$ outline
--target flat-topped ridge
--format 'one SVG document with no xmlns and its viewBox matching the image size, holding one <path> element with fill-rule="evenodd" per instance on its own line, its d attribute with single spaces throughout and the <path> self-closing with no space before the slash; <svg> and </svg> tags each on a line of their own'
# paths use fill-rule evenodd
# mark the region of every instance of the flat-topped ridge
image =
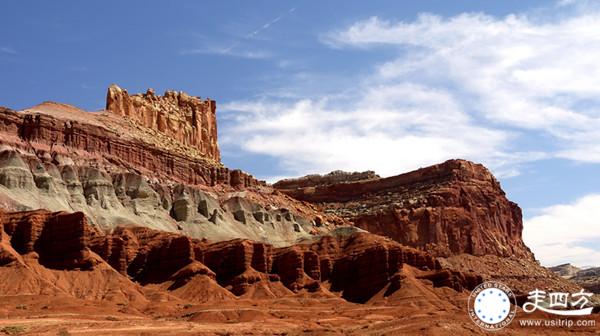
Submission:
<svg viewBox="0 0 600 336">
<path fill-rule="evenodd" d="M 406 173 L 386 178 L 367 178 L 354 181 L 345 181 L 339 183 L 319 184 L 310 182 L 314 180 L 310 176 L 294 180 L 285 180 L 277 182 L 273 186 L 298 199 L 313 202 L 345 201 L 360 197 L 366 193 L 383 192 L 387 190 L 423 183 L 440 183 L 450 181 L 457 181 L 470 182 L 487 185 L 504 193 L 501 189 L 499 183 L 488 169 L 482 165 L 465 160 L 453 159 L 445 162 Z"/>
</svg>

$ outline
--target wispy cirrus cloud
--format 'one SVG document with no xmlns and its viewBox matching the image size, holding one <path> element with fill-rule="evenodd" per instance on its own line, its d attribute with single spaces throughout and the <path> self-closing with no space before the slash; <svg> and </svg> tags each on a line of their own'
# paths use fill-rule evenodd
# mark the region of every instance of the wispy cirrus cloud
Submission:
<svg viewBox="0 0 600 336">
<path fill-rule="evenodd" d="M 600 112 L 600 64 L 595 59 L 600 50 L 600 38 L 597 33 L 600 28 L 600 11 L 593 9 L 586 11 L 575 11 L 568 15 L 546 20 L 524 14 L 510 15 L 500 19 L 478 13 L 467 13 L 448 18 L 423 13 L 414 22 L 392 22 L 374 17 L 355 23 L 349 27 L 327 34 L 324 38 L 327 44 L 340 48 L 361 48 L 374 49 L 384 46 L 401 48 L 400 56 L 377 66 L 379 78 L 388 81 L 409 81 L 442 86 L 454 96 L 469 102 L 467 107 L 473 114 L 498 128 L 508 128 L 544 134 L 554 140 L 544 144 L 543 150 L 552 156 L 579 161 L 600 163 Z"/>
<path fill-rule="evenodd" d="M 9 46 L 4 46 L 0 47 L 0 52 L 7 54 L 15 55 L 20 54 L 15 49 Z"/>
<path fill-rule="evenodd" d="M 336 94 L 310 95 L 291 89 L 299 98 L 277 97 L 267 93 L 256 101 L 232 102 L 225 107 L 241 113 L 232 125 L 245 150 L 279 157 L 281 164 L 292 175 L 339 169 L 374 169 L 384 174 L 396 173 L 453 157 L 462 157 L 486 163 L 502 177 L 519 175 L 521 163 L 549 158 L 562 158 L 583 162 L 600 162 L 600 112 L 600 64 L 594 60 L 600 51 L 600 10 L 579 10 L 582 5 L 578 1 L 576 10 L 564 11 L 566 4 L 545 8 L 544 15 L 517 13 L 503 17 L 495 17 L 479 13 L 465 13 L 451 17 L 423 14 L 412 21 L 392 21 L 372 17 L 321 35 L 324 45 L 346 52 L 378 53 L 381 47 L 396 50 L 395 55 L 382 62 L 363 64 L 373 70 L 370 75 L 341 84 Z M 366 132 L 367 121 L 330 118 L 336 115 L 354 115 L 359 113 L 383 122 L 370 133 Z M 296 125 L 305 125 L 326 135 L 304 131 L 290 132 L 282 123 L 278 126 L 272 120 L 294 120 Z M 239 123 L 262 125 L 255 130 L 239 127 Z M 443 120 L 447 129 L 435 128 L 436 120 Z M 445 97 L 443 104 L 431 105 L 441 94 Z M 388 153 L 397 153 L 403 160 L 392 157 Z M 408 122 L 413 117 L 419 124 Z M 322 149 L 329 144 L 332 150 Z M 412 99 L 423 96 L 428 99 Z"/>
<path fill-rule="evenodd" d="M 208 47 L 204 48 L 200 48 L 185 50 L 180 51 L 179 55 L 196 55 L 194 54 L 218 55 L 232 57 L 237 57 L 251 59 L 266 59 L 272 56 L 269 52 L 262 50 L 236 50 L 229 48 L 221 48 Z"/>
</svg>

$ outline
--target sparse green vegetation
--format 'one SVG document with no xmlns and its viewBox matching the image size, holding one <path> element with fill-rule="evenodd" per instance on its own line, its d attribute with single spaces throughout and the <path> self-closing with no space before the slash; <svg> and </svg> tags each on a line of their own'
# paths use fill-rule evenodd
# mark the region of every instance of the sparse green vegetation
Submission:
<svg viewBox="0 0 600 336">
<path fill-rule="evenodd" d="M 27 329 L 23 326 L 15 325 L 13 326 L 9 326 L 3 327 L 0 331 L 1 332 L 8 335 L 17 335 L 25 332 L 26 330 Z"/>
</svg>

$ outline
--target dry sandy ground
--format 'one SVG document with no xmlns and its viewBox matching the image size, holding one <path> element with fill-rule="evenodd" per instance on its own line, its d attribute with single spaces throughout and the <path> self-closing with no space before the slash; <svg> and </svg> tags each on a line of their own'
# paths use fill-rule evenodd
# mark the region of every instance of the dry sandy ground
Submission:
<svg viewBox="0 0 600 336">
<path fill-rule="evenodd" d="M 487 335 L 469 320 L 466 310 L 422 305 L 418 297 L 411 306 L 408 299 L 382 304 L 351 304 L 338 299 L 318 299 L 302 298 L 267 300 L 242 300 L 220 304 L 198 305 L 163 303 L 148 307 L 146 311 L 136 311 L 126 306 L 113 305 L 83 301 L 65 297 L 13 296 L 0 298 L 0 330 L 6 334 L 25 335 L 239 335 L 456 335 Z M 568 329 L 558 327 L 550 329 L 534 328 L 522 329 L 516 320 L 509 327 L 496 335 L 567 335 L 572 333 L 594 335 L 600 334 L 599 327 Z M 600 326 L 600 315 L 594 314 L 595 325 Z M 542 316 L 533 316 L 539 318 L 549 318 Z"/>
</svg>

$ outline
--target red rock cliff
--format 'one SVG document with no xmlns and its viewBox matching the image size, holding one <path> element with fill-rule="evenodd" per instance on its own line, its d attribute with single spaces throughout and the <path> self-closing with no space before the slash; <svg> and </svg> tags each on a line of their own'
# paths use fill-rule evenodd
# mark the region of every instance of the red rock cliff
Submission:
<svg viewBox="0 0 600 336">
<path fill-rule="evenodd" d="M 333 213 L 354 222 L 356 226 L 363 228 L 373 233 L 387 236 L 403 244 L 426 250 L 438 256 L 446 256 L 464 253 L 479 255 L 517 256 L 531 259 L 533 256 L 522 240 L 522 231 L 523 227 L 521 211 L 518 205 L 508 200 L 498 181 L 494 177 L 484 166 L 463 160 L 451 160 L 444 163 L 393 177 L 327 185 L 314 185 L 307 179 L 305 185 L 290 189 L 282 188 L 281 191 L 298 199 L 321 204 L 327 213 Z"/>
<path fill-rule="evenodd" d="M 75 268 L 90 268 L 94 262 L 89 257 L 88 241 L 90 237 L 97 234 L 96 230 L 87 224 L 87 220 L 82 213 L 51 212 L 44 210 L 31 211 L 4 213 L 0 213 L 0 227 L 11 237 L 10 241 L 15 250 L 22 254 L 34 252 L 39 255 L 40 264 L 50 268 L 70 269 Z"/>
<path fill-rule="evenodd" d="M 146 127 L 162 133 L 178 141 L 183 144 L 197 148 L 205 157 L 220 162 L 220 156 L 217 139 L 216 102 L 210 99 L 202 100 L 198 97 L 190 96 L 183 92 L 168 91 L 162 96 L 156 96 L 151 88 L 144 94 L 129 95 L 127 91 L 113 84 L 108 90 L 105 109 L 120 116 L 124 116 L 136 121 Z"/>
</svg>

